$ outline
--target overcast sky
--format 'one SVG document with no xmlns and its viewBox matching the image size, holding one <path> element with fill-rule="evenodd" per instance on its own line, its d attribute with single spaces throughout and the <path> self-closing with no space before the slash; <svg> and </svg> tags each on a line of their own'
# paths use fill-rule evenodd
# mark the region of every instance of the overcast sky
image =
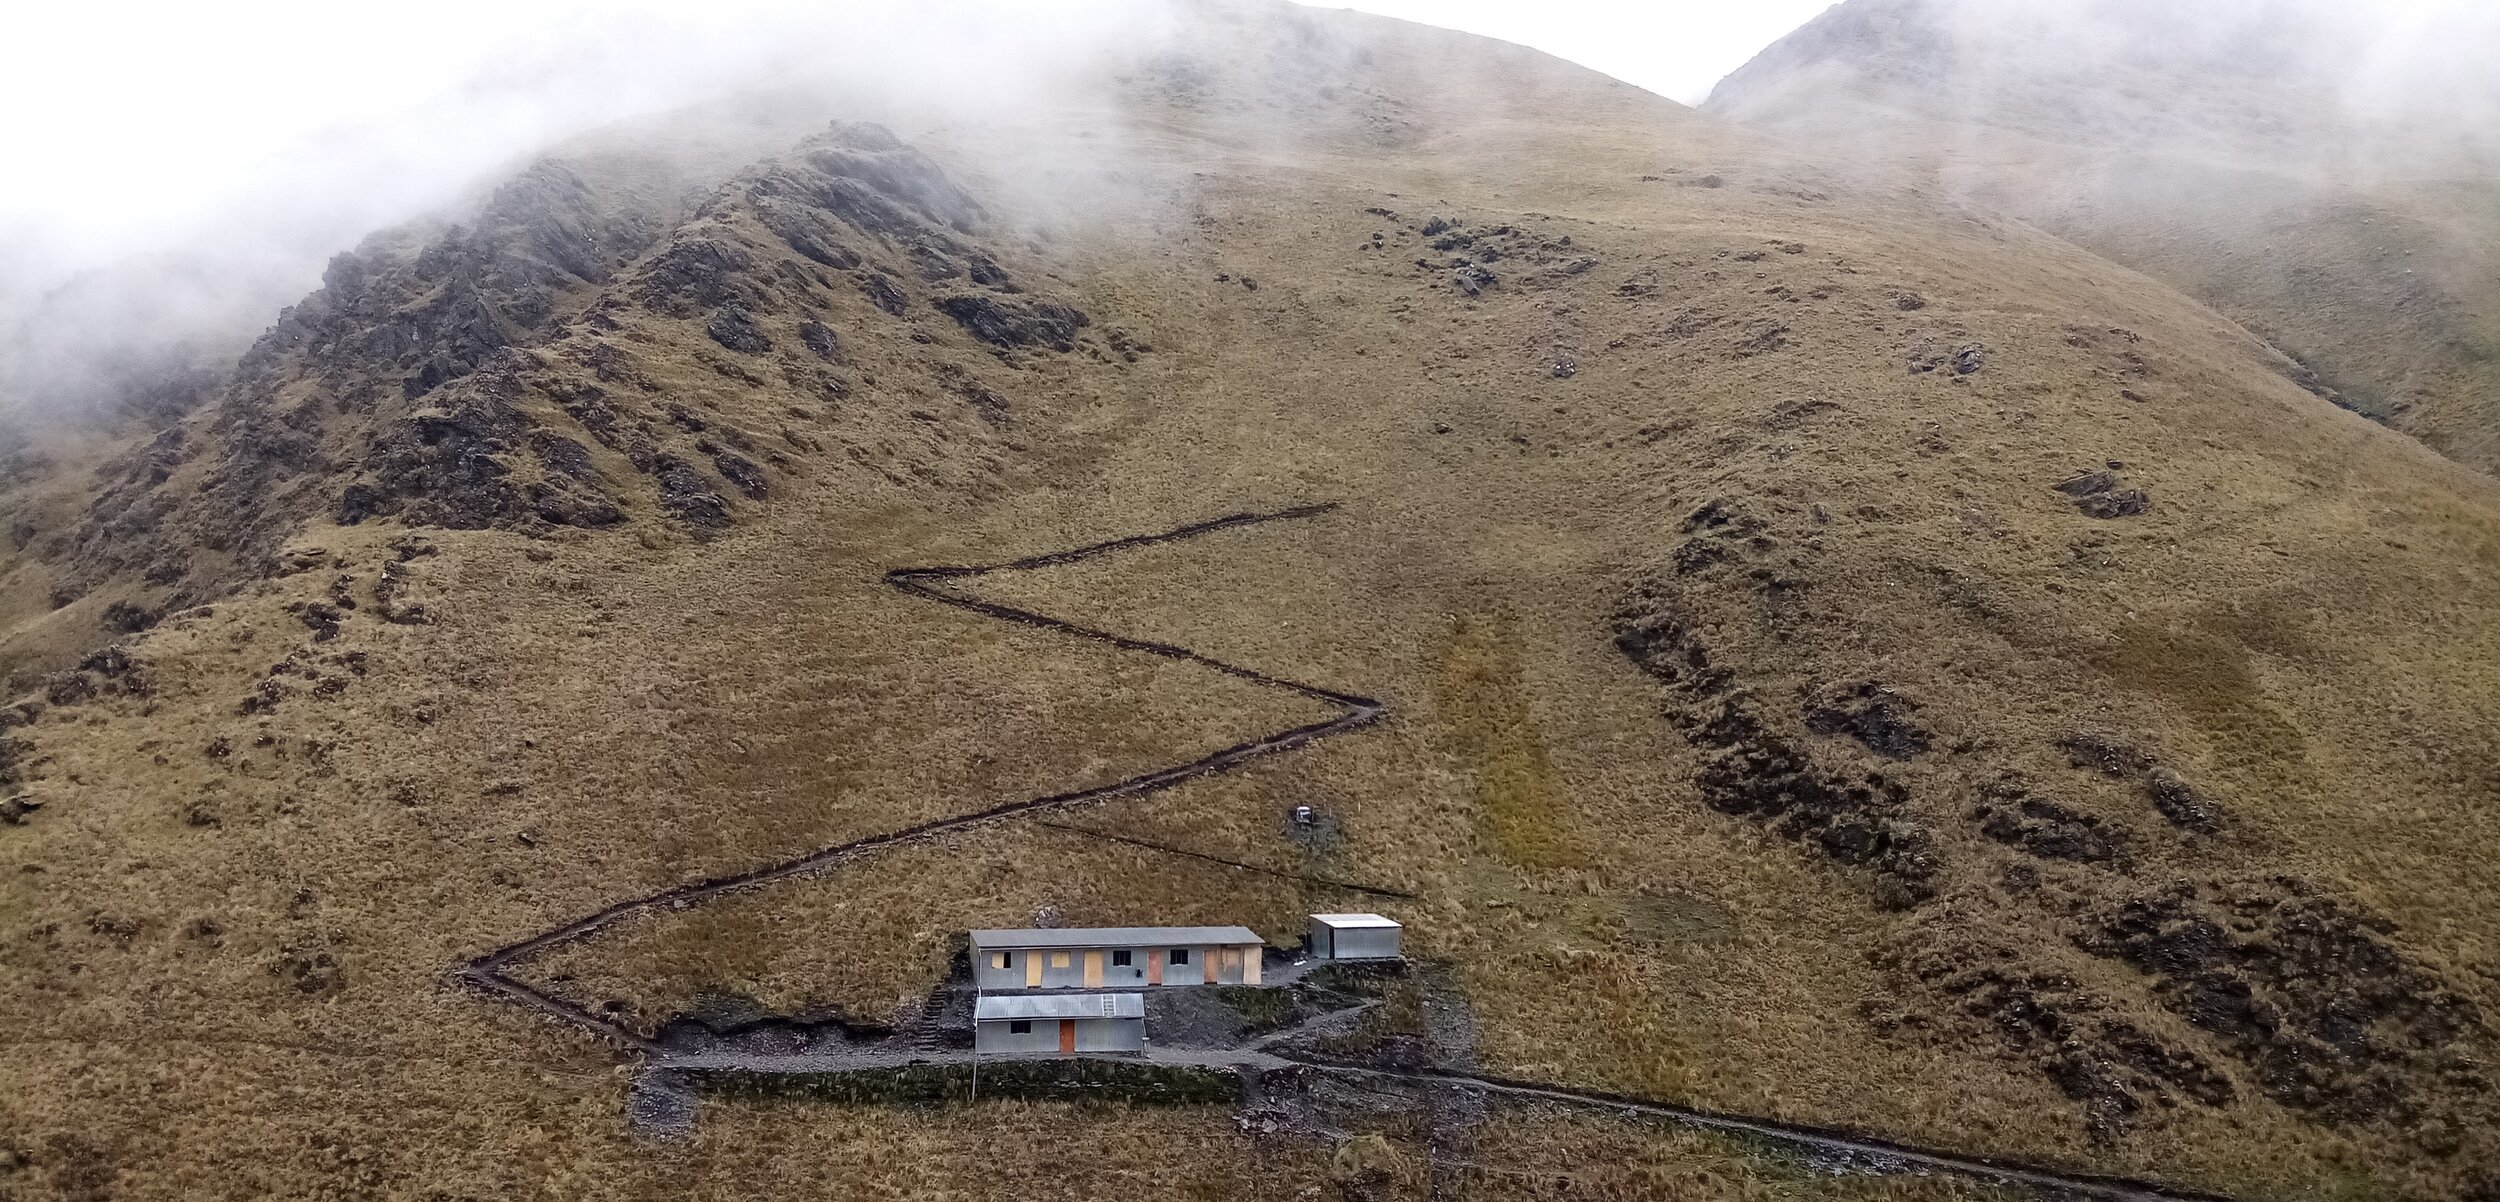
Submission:
<svg viewBox="0 0 2500 1202">
<path fill-rule="evenodd" d="M 1699 104 L 1715 83 L 1771 43 L 1833 5 L 1834 0 L 1414 0 L 1364 0 L 1358 3 L 1318 3 L 1313 7 L 1343 7 L 1476 33 L 1534 47 L 1688 104 Z"/>
<path fill-rule="evenodd" d="M 681 104 L 751 74 L 777 26 L 817 28 L 839 8 L 936 10 L 961 0 L 865 5 L 846 0 L 431 0 L 419 5 L 306 0 L 139 0 L 135 2 L 30 4 L 13 8 L 0 44 L 0 237 L 1 290 L 185 237 L 201 217 L 250 206 L 276 192 L 329 194 L 336 178 L 442 181 L 483 170 L 571 131 L 643 110 Z M 1687 102 L 1830 0 L 1372 0 L 1351 7 L 1521 42 Z M 350 227 L 394 222 L 411 198 L 343 188 L 339 199 L 373 211 L 337 215 Z M 1017 0 L 1018 7 L 1099 11 L 1085 0 Z M 634 70 L 656 45 L 668 48 L 667 69 Z"/>
</svg>

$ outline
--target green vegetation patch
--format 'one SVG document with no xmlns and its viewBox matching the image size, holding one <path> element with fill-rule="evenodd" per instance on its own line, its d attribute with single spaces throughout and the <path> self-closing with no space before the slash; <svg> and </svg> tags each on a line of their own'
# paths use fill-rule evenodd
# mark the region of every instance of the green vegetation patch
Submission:
<svg viewBox="0 0 2500 1202">
<path fill-rule="evenodd" d="M 1566 834 L 1562 792 L 1541 731 L 1528 700 L 1516 618 L 1498 613 L 1465 617 L 1456 622 L 1441 660 L 1435 700 L 1455 748 L 1473 773 L 1481 828 L 1501 857 L 1526 868 L 1562 868 L 1582 865 L 1585 859 Z"/>
</svg>

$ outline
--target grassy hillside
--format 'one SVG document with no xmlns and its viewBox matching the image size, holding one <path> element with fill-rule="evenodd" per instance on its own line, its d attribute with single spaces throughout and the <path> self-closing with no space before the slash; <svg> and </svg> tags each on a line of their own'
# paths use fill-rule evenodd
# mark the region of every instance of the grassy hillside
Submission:
<svg viewBox="0 0 2500 1202">
<path fill-rule="evenodd" d="M 12 809 L 0 835 L 2 1197 L 734 1197 L 777 1183 L 877 1197 L 1105 1196 L 1184 1173 L 1190 1196 L 1490 1197 L 1965 1197 L 1965 1184 L 1827 1176 L 1756 1148 L 1602 1117 L 1499 1112 L 1448 1146 L 1398 1115 L 1330 1139 L 1247 1136 L 1223 1112 L 1002 1104 L 930 1113 L 716 1102 L 689 1144 L 635 1142 L 612 1050 L 446 980 L 465 959 L 649 892 L 999 802 L 1120 778 L 1313 717 L 1222 674 L 988 620 L 885 588 L 891 568 L 1003 561 L 1244 510 L 1336 501 L 1333 514 L 974 582 L 982 596 L 1389 702 L 1378 727 L 1141 799 L 885 853 L 827 875 L 617 927 L 530 967 L 535 982 L 649 1028 L 711 997 L 884 1021 L 927 990 L 964 925 L 1227 920 L 1289 941 L 1294 914 L 1348 902 L 1289 873 L 1402 889 L 1412 951 L 1449 966 L 1484 1070 L 2263 1198 L 2456 1197 L 2492 1188 L 2491 1021 L 2500 1000 L 2500 755 L 2489 664 L 2500 649 L 2500 485 L 2301 389 L 2265 344 L 2179 292 L 2052 238 L 1823 161 L 1527 51 L 1370 19 L 1243 6 L 1118 65 L 1099 98 L 967 122 L 831 127 L 742 168 L 559 285 L 469 371 L 411 388 L 424 362 L 320 357 L 379 339 L 336 281 L 259 353 L 272 365 L 178 427 L 181 463 L 98 478 L 147 528 L 69 514 L 20 544 L 11 579 L 89 573 L 81 600 L 13 611 Z M 1178 867 L 1092 829 L 1266 869 Z M 164 616 L 121 636 L 79 609 L 111 599 Z M 1316 848 L 1286 834 L 1292 805 L 1326 810 L 1339 837 Z M 541 259 L 495 243 L 486 279 Z"/>
<path fill-rule="evenodd" d="M 2492 175 L 2500 157 L 2500 106 L 2478 70 L 2448 79 L 2441 66 L 2491 37 L 2488 15 L 2456 11 L 2446 24 L 2411 29 L 2387 13 L 2294 0 L 2187 6 L 2108 0 L 2082 5 L 1984 5 L 1955 0 L 1851 0 L 1782 40 L 1721 84 L 1705 107 L 1717 114 L 2033 223 L 2194 295 L 2268 340 L 2290 358 L 2285 369 L 2325 398 L 2411 434 L 2454 459 L 2490 471 L 2500 456 L 2500 202 Z"/>
</svg>

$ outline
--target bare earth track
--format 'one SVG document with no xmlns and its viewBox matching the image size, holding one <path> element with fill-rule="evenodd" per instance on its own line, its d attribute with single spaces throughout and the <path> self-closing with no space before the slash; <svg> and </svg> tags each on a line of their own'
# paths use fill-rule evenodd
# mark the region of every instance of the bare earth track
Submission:
<svg viewBox="0 0 2500 1202">
<path fill-rule="evenodd" d="M 453 971 L 455 981 L 542 1012 L 675 1069 L 774 1072 L 809 1070 L 675 1056 L 622 1023 L 540 990 L 512 976 L 512 970 L 555 948 L 574 943 L 627 919 L 661 910 L 682 910 L 718 897 L 821 873 L 880 850 L 1000 822 L 1092 803 L 1143 796 L 1374 724 L 1389 712 L 1383 701 L 1290 680 L 1218 660 L 1183 647 L 1124 636 L 961 594 L 949 585 L 993 573 L 1058 567 L 1124 551 L 1331 513 L 1337 505 L 1317 504 L 1267 512 L 1234 514 L 1173 529 L 985 566 L 896 569 L 884 581 L 903 592 L 991 617 L 1192 664 L 1335 706 L 1341 711 L 1331 719 L 1263 735 L 1196 759 L 1100 786 L 1019 800 L 829 847 L 737 874 L 694 881 L 622 902 L 472 959 Z M 2067 1197 L 2127 1202 L 2230 1202 L 2226 1197 L 2138 1180 L 2073 1173 L 2014 1161 L 1914 1147 L 1871 1136 L 1753 1116 L 1723 1114 L 1650 1100 L 1493 1077 L 1433 1071 L 1397 1071 L 1299 1056 L 1288 1058 L 1255 1046 L 1231 1052 L 1185 1054 L 1173 1062 L 1256 1070 L 1294 1065 L 1353 1081 L 1378 1081 L 1468 1091 L 1548 1104 L 1602 1110 L 1785 1144 L 1833 1161 L 1879 1171 L 1941 1172 Z M 1374 886 L 1329 880 L 1321 883 L 1379 896 L 1409 896 Z M 914 1061 L 945 1062 L 969 1058 L 965 1052 L 921 1051 Z M 1044 824 L 1072 833 L 1123 842 L 1135 840 L 1055 823 Z"/>
</svg>

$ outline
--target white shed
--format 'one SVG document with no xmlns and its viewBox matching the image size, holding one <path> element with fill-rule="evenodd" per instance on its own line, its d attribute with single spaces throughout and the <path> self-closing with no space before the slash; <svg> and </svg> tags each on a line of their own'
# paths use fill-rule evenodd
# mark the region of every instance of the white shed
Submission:
<svg viewBox="0 0 2500 1202">
<path fill-rule="evenodd" d="M 1030 1056 L 1035 1055 L 1142 1051 L 1145 1043 L 1143 995 L 1133 992 L 986 996 L 977 999 L 974 1020 L 975 1052 Z"/>
<path fill-rule="evenodd" d="M 1310 951 L 1317 958 L 1335 960 L 1395 960 L 1401 958 L 1400 940 L 1402 927 L 1398 922 L 1376 914 L 1358 913 L 1354 914 L 1316 914 L 1311 916 L 1309 934 Z"/>
</svg>

